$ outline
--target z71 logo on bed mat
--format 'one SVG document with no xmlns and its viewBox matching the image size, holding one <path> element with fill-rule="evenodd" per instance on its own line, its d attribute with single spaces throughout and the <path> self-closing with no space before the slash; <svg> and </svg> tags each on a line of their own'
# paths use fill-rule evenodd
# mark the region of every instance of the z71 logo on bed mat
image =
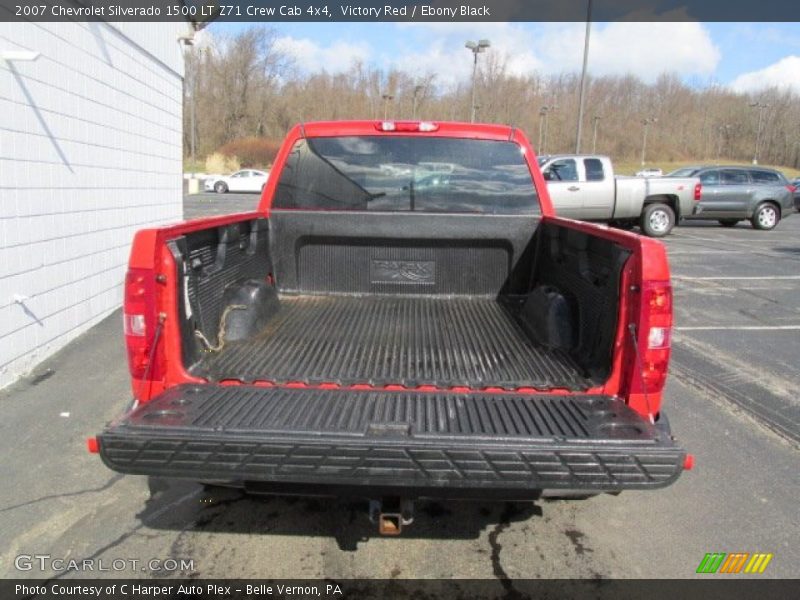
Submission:
<svg viewBox="0 0 800 600">
<path fill-rule="evenodd" d="M 372 283 L 421 284 L 435 284 L 435 261 L 409 261 L 387 260 L 372 260 L 370 266 L 370 279 Z"/>
</svg>

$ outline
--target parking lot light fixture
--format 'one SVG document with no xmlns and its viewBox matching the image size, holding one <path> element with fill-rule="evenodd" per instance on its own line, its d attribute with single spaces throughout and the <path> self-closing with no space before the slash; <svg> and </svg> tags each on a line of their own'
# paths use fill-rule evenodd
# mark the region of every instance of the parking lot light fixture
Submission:
<svg viewBox="0 0 800 600">
<path fill-rule="evenodd" d="M 548 127 L 548 114 L 557 109 L 557 105 L 545 105 L 540 108 L 539 115 L 540 115 L 539 138 L 539 143 L 537 151 L 540 155 L 546 154 Z"/>
<path fill-rule="evenodd" d="M 642 120 L 643 128 L 643 140 L 641 160 L 641 167 L 644 167 L 646 162 L 646 155 L 647 137 L 648 129 L 650 125 L 655 123 L 659 120 L 655 117 L 650 117 Z"/>
<path fill-rule="evenodd" d="M 419 84 L 414 86 L 413 93 L 412 116 L 412 120 L 416 120 L 417 116 L 418 99 L 418 95 L 421 91 L 425 89 L 425 86 Z"/>
<path fill-rule="evenodd" d="M 471 113 L 470 122 L 475 122 L 476 112 L 476 84 L 478 57 L 479 54 L 484 52 L 492 45 L 488 39 L 481 39 L 476 42 L 470 40 L 465 43 L 465 47 L 473 53 L 472 87 L 471 100 Z"/>
<path fill-rule="evenodd" d="M 394 95 L 386 93 L 382 94 L 382 98 L 384 102 L 384 121 L 388 119 L 388 112 L 389 102 L 390 102 L 394 99 Z"/>
<path fill-rule="evenodd" d="M 597 115 L 593 116 L 593 138 L 592 153 L 595 154 L 596 152 L 598 125 L 599 121 L 604 117 Z"/>
<path fill-rule="evenodd" d="M 592 0 L 587 0 L 587 17 L 585 34 L 584 47 L 582 70 L 579 89 L 579 107 L 577 121 L 576 132 L 575 153 L 580 154 L 585 101 L 587 72 L 588 64 L 590 35 L 591 31 L 592 13 Z"/>
<path fill-rule="evenodd" d="M 758 102 L 749 103 L 749 107 L 758 109 L 758 122 L 756 134 L 753 162 L 754 165 L 758 164 L 759 152 L 764 110 L 770 107 L 770 104 Z"/>
<path fill-rule="evenodd" d="M 718 138 L 718 146 L 717 150 L 716 159 L 719 161 L 722 151 L 723 143 L 727 141 L 729 137 L 732 125 L 728 124 L 721 124 L 718 128 L 719 137 Z"/>
</svg>

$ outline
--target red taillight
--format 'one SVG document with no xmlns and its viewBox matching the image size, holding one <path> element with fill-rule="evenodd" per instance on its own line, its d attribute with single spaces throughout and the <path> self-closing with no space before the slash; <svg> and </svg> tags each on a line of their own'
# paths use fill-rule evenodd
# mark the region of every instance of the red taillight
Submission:
<svg viewBox="0 0 800 600">
<path fill-rule="evenodd" d="M 694 190 L 694 201 L 700 201 L 702 197 L 702 183 L 698 183 L 695 185 Z"/>
<path fill-rule="evenodd" d="M 643 287 L 643 308 L 647 310 L 650 316 L 668 316 L 671 324 L 672 310 L 672 289 L 669 282 L 646 282 Z"/>
<path fill-rule="evenodd" d="M 670 352 L 673 311 L 672 288 L 668 281 L 648 281 L 642 287 L 642 294 L 640 315 L 637 331 L 638 350 L 641 358 L 641 372 L 633 375 L 633 393 L 652 394 L 660 392 L 663 388 L 666 381 Z"/>
<path fill-rule="evenodd" d="M 797 188 L 795 185 L 789 184 L 786 187 L 789 192 L 793 194 L 796 192 Z"/>
<path fill-rule="evenodd" d="M 132 268 L 127 272 L 125 282 L 123 313 L 123 323 L 130 375 L 135 380 L 160 378 L 160 371 L 157 360 L 150 364 L 152 346 L 154 339 L 156 323 L 155 294 L 155 277 L 152 270 Z M 134 394 L 137 394 L 137 386 L 134 382 Z"/>
<path fill-rule="evenodd" d="M 439 125 L 436 123 L 424 121 L 380 121 L 375 124 L 375 128 L 381 131 L 388 132 L 434 132 L 439 129 Z"/>
</svg>

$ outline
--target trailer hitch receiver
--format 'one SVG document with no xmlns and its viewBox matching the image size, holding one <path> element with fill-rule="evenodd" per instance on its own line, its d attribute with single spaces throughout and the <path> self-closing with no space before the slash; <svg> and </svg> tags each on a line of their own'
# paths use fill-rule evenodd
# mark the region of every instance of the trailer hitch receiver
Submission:
<svg viewBox="0 0 800 600">
<path fill-rule="evenodd" d="M 393 497 L 391 498 L 384 498 L 377 500 L 370 500 L 369 509 L 369 517 L 371 522 L 377 523 L 380 535 L 391 536 L 399 536 L 402 532 L 402 528 L 411 524 L 414 519 L 414 507 L 413 500 Z"/>
</svg>

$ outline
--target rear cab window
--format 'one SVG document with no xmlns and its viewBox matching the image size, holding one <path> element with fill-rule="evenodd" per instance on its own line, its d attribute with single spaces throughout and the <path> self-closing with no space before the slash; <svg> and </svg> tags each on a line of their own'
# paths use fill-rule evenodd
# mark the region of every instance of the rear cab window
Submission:
<svg viewBox="0 0 800 600">
<path fill-rule="evenodd" d="M 587 181 L 602 181 L 605 179 L 605 175 L 602 161 L 596 158 L 588 158 L 583 160 Z"/>
<path fill-rule="evenodd" d="M 439 137 L 363 136 L 315 137 L 297 140 L 282 170 L 273 202 L 273 208 L 348 211 L 405 211 L 448 213 L 539 214 L 540 207 L 530 170 L 521 147 L 514 142 Z"/>
</svg>

